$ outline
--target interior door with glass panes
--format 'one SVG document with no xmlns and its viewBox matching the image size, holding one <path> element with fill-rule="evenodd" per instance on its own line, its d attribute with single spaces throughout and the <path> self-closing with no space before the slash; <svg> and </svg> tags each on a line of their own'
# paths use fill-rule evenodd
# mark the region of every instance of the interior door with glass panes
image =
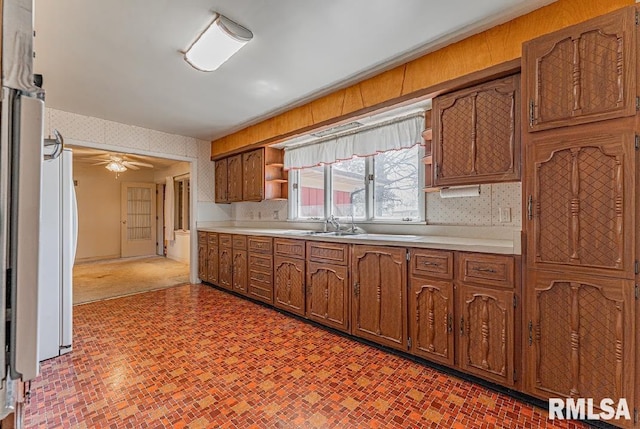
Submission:
<svg viewBox="0 0 640 429">
<path fill-rule="evenodd" d="M 155 183 L 147 183 L 123 182 L 121 189 L 121 257 L 127 257 L 153 255 L 155 254 L 156 239 L 156 226 Z"/>
</svg>

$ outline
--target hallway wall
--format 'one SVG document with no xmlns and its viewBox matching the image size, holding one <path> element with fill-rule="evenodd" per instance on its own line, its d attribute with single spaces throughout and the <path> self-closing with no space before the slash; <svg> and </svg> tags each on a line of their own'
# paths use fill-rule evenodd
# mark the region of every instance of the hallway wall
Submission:
<svg viewBox="0 0 640 429">
<path fill-rule="evenodd" d="M 116 258 L 120 258 L 120 237 L 121 182 L 125 181 L 154 182 L 154 174 L 152 170 L 143 169 L 136 171 L 130 170 L 116 178 L 114 173 L 98 166 L 91 166 L 78 162 L 74 162 L 73 173 L 78 204 L 78 244 L 75 261 L 78 262 Z"/>
</svg>

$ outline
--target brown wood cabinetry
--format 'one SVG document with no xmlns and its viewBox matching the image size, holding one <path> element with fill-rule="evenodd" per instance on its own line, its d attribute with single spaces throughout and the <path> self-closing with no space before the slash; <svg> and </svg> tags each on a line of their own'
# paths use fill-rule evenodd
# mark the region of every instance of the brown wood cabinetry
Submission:
<svg viewBox="0 0 640 429">
<path fill-rule="evenodd" d="M 207 265 L 208 249 L 207 232 L 198 231 L 198 277 L 203 281 L 208 281 L 207 272 Z"/>
<path fill-rule="evenodd" d="M 424 358 L 448 365 L 454 365 L 454 335 L 453 331 L 454 303 L 454 253 L 449 251 L 418 249 L 412 249 L 410 263 L 410 278 L 408 302 L 408 310 L 409 322 L 408 327 L 411 340 L 409 351 Z"/>
<path fill-rule="evenodd" d="M 525 190 L 527 209 L 528 263 L 531 268 L 556 269 L 579 271 L 588 270 L 598 274 L 634 277 L 635 234 L 634 221 L 636 167 L 635 133 L 631 123 L 624 119 L 604 123 L 585 125 L 533 136 L 527 150 L 527 175 L 525 183 Z"/>
<path fill-rule="evenodd" d="M 243 201 L 243 178 L 244 174 L 243 167 L 243 160 L 242 155 L 234 155 L 236 156 L 229 157 L 227 163 L 227 192 L 228 202 L 234 202 Z"/>
<path fill-rule="evenodd" d="M 233 255 L 231 235 L 227 234 L 219 234 L 219 274 L 218 272 L 219 281 L 218 285 L 226 289 L 232 290 L 233 286 L 232 284 L 233 280 Z"/>
<path fill-rule="evenodd" d="M 238 235 L 233 235 L 232 238 L 233 259 L 232 264 L 233 269 L 232 284 L 234 291 L 243 294 L 247 294 L 248 282 L 248 268 L 247 241 L 246 236 Z"/>
<path fill-rule="evenodd" d="M 301 316 L 305 316 L 305 244 L 303 240 L 293 240 L 277 238 L 274 241 L 274 281 L 274 306 L 291 312 Z"/>
<path fill-rule="evenodd" d="M 228 182 L 228 165 L 227 158 L 225 158 L 215 162 L 214 170 L 215 172 L 215 203 L 229 203 L 228 194 L 228 188 L 227 190 Z"/>
<path fill-rule="evenodd" d="M 306 317 L 319 323 L 349 333 L 350 321 L 350 286 L 347 266 L 349 259 L 349 246 L 341 243 L 315 242 L 307 242 L 307 260 Z"/>
<path fill-rule="evenodd" d="M 354 245 L 352 261 L 353 290 L 352 313 L 352 333 L 356 335 L 390 347 L 406 350 L 407 344 L 406 284 L 407 273 L 406 249 L 377 246 Z"/>
<path fill-rule="evenodd" d="M 433 104 L 433 138 L 432 145 L 435 162 L 433 184 L 437 186 L 486 183 L 504 181 L 520 180 L 520 78 L 518 74 L 434 98 Z"/>
<path fill-rule="evenodd" d="M 207 274 L 206 281 L 213 284 L 218 284 L 219 278 L 219 256 L 218 235 L 217 233 L 209 232 L 207 235 L 208 244 L 207 255 Z"/>
<path fill-rule="evenodd" d="M 523 44 L 523 68 L 526 111 L 528 115 L 526 121 L 526 130 L 535 131 L 625 116 L 636 115 L 637 34 L 635 8 L 629 7 L 532 40 Z"/>
<path fill-rule="evenodd" d="M 288 194 L 288 175 L 283 169 L 283 150 L 265 147 L 218 160 L 215 165 L 215 188 L 216 192 L 215 203 L 228 203 L 242 201 L 257 201 L 279 199 L 286 199 Z"/>
<path fill-rule="evenodd" d="M 499 383 L 505 385 L 511 385 L 514 381 L 514 320 L 513 309 L 514 295 L 513 291 L 499 290 L 484 287 L 467 285 L 463 283 L 459 287 L 459 307 L 460 319 L 459 324 L 460 346 L 459 365 L 465 371 Z"/>
<path fill-rule="evenodd" d="M 640 388 L 636 352 L 639 336 L 638 301 L 635 296 L 639 280 L 637 272 L 639 238 L 636 216 L 640 211 L 637 136 L 640 131 L 636 109 L 638 45 L 637 6 L 632 6 L 541 37 L 524 44 L 523 80 L 529 109 L 522 114 L 528 120 L 523 124 L 525 151 L 523 191 L 527 250 L 524 314 L 525 389 L 527 393 L 543 399 L 554 397 L 592 398 L 596 409 L 602 398 L 626 398 L 630 408 L 639 408 L 637 393 Z M 631 422 L 614 422 L 629 427 Z"/>
<path fill-rule="evenodd" d="M 580 397 L 593 398 L 593 403 L 597 406 L 603 398 L 612 398 L 617 405 L 619 398 L 626 398 L 630 408 L 635 404 L 634 392 L 635 356 L 634 325 L 636 300 L 633 295 L 633 281 L 602 277 L 535 270 L 528 274 L 528 285 L 526 298 L 529 304 L 527 309 L 528 331 L 526 342 L 528 372 L 526 381 L 529 393 L 542 398 L 555 397 Z"/>
<path fill-rule="evenodd" d="M 264 149 L 261 148 L 251 151 L 242 154 L 243 175 L 242 186 L 243 201 L 260 201 L 264 199 Z"/>
<path fill-rule="evenodd" d="M 253 298 L 269 303 L 273 303 L 273 271 L 272 238 L 268 237 L 249 236 L 247 239 L 249 263 L 248 295 Z"/>
</svg>

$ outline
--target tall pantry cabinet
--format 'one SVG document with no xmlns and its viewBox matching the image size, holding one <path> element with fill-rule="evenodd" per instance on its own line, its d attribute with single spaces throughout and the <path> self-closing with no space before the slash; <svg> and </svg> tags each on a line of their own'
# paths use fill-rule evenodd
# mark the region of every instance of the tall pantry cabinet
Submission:
<svg viewBox="0 0 640 429">
<path fill-rule="evenodd" d="M 638 224 L 638 151 L 640 128 L 638 110 L 638 13 L 635 5 L 532 40 L 523 45 L 523 139 L 525 146 L 523 193 L 525 208 L 526 254 L 524 341 L 526 371 L 525 384 L 527 392 L 539 398 L 561 397 L 592 398 L 597 408 L 603 398 L 626 399 L 633 419 L 614 423 L 632 427 L 638 392 L 636 354 L 638 313 Z"/>
</svg>

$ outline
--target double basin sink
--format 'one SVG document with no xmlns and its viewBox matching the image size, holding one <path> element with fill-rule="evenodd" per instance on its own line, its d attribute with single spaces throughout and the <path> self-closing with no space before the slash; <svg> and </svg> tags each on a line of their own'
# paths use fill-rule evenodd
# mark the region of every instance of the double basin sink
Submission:
<svg viewBox="0 0 640 429">
<path fill-rule="evenodd" d="M 424 237 L 413 235 L 378 234 L 372 234 L 364 232 L 346 230 L 332 231 L 319 231 L 297 230 L 282 231 L 286 235 L 304 237 L 339 237 L 363 239 L 371 239 L 401 241 L 415 241 Z"/>
</svg>

